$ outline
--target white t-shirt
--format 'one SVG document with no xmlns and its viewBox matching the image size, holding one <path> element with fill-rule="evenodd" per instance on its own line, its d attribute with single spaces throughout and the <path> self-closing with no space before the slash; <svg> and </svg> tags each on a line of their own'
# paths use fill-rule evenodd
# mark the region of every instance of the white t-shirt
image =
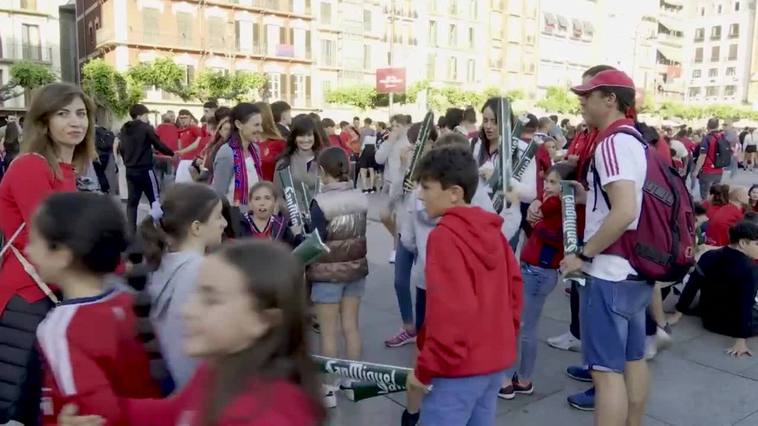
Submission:
<svg viewBox="0 0 758 426">
<path fill-rule="evenodd" d="M 588 176 L 588 183 L 589 187 L 586 211 L 586 223 L 584 237 L 585 242 L 589 241 L 599 229 L 609 213 L 609 208 L 599 188 L 615 181 L 625 180 L 635 182 L 635 219 L 626 230 L 635 230 L 638 224 L 642 201 L 642 189 L 644 184 L 647 168 L 644 148 L 642 144 L 631 135 L 617 133 L 610 136 L 599 143 L 595 152 L 592 167 L 596 167 L 600 180 L 600 184 L 596 186 L 594 174 L 591 167 Z M 626 258 L 614 255 L 599 254 L 594 258 L 593 262 L 584 264 L 583 271 L 589 275 L 605 280 L 617 282 L 625 280 L 627 276 L 637 274 Z"/>
</svg>

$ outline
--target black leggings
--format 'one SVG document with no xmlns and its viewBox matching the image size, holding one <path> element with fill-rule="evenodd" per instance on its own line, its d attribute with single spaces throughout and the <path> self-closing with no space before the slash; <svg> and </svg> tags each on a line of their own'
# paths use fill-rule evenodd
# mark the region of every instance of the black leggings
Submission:
<svg viewBox="0 0 758 426">
<path fill-rule="evenodd" d="M 137 212 L 140 200 L 144 194 L 151 205 L 158 199 L 159 191 L 158 181 L 152 168 L 147 169 L 126 169 L 126 175 L 128 190 L 127 213 L 128 224 L 130 227 L 130 232 L 134 235 L 136 231 L 137 219 Z"/>
</svg>

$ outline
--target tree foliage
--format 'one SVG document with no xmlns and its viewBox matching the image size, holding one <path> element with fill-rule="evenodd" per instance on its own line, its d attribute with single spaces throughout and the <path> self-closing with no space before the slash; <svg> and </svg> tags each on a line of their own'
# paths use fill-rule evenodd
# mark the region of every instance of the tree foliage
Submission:
<svg viewBox="0 0 758 426">
<path fill-rule="evenodd" d="M 57 80 L 57 76 L 52 72 L 50 68 L 44 65 L 28 61 L 20 61 L 12 66 L 10 72 L 10 80 L 5 84 L 0 87 L 0 101 L 4 101 L 23 95 L 23 89 L 30 90 L 53 82 Z"/>
<path fill-rule="evenodd" d="M 575 114 L 580 111 L 578 99 L 575 95 L 571 94 L 566 88 L 557 86 L 547 87 L 546 95 L 536 103 L 537 106 L 547 111 L 565 114 Z"/>
<path fill-rule="evenodd" d="M 193 86 L 192 91 L 197 98 L 203 101 L 220 98 L 239 102 L 254 99 L 258 91 L 265 87 L 267 80 L 264 74 L 242 71 L 232 74 L 223 73 L 215 71 L 206 71 L 199 74 L 195 80 Z"/>
<path fill-rule="evenodd" d="M 98 58 L 89 61 L 82 67 L 82 89 L 101 107 L 105 107 L 119 117 L 126 115 L 131 105 L 138 103 L 143 98 L 143 88 L 141 84 L 135 81 L 129 76 L 120 73 L 102 59 Z"/>
<path fill-rule="evenodd" d="M 355 106 L 361 110 L 365 110 L 376 106 L 377 102 L 377 93 L 375 88 L 370 85 L 356 85 L 333 89 L 326 92 L 325 97 L 326 102 L 334 104 Z"/>
<path fill-rule="evenodd" d="M 176 95 L 185 101 L 189 101 L 195 97 L 192 86 L 187 84 L 187 80 L 186 69 L 177 64 L 171 58 L 158 58 L 153 61 L 148 63 L 141 63 L 133 67 L 129 70 L 127 75 L 135 81 L 147 87 L 155 87 Z"/>
</svg>

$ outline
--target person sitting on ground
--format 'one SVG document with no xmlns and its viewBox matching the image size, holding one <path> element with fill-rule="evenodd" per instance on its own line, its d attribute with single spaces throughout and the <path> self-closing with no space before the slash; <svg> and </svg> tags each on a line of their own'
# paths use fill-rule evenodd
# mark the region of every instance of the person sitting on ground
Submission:
<svg viewBox="0 0 758 426">
<path fill-rule="evenodd" d="M 718 210 L 709 221 L 706 233 L 706 243 L 715 246 L 724 246 L 729 244 L 729 228 L 741 220 L 745 212 L 745 209 L 749 202 L 747 188 L 740 186 L 730 188 L 729 195 L 729 203 Z"/>
<path fill-rule="evenodd" d="M 709 220 L 713 218 L 714 215 L 720 208 L 729 203 L 729 185 L 725 184 L 716 184 L 710 187 L 708 198 L 701 204 L 706 210 L 706 214 Z"/>
<path fill-rule="evenodd" d="M 747 338 L 758 335 L 758 308 L 755 301 L 758 283 L 758 224 L 754 220 L 744 220 L 729 228 L 729 245 L 706 253 L 699 260 L 684 289 L 676 306 L 676 312 L 668 317 L 668 324 L 676 324 L 685 313 L 697 313 L 689 307 L 699 289 L 701 293 L 699 311 L 705 328 L 710 331 L 735 338 L 735 343 L 726 351 L 730 356 L 753 355 L 746 343 Z"/>
</svg>

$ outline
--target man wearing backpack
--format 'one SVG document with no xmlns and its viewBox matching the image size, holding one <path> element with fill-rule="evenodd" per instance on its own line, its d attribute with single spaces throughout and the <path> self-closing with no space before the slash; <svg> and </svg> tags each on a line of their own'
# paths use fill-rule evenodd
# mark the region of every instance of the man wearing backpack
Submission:
<svg viewBox="0 0 758 426">
<path fill-rule="evenodd" d="M 97 177 L 101 191 L 106 194 L 110 192 L 110 185 L 106 173 L 107 168 L 113 153 L 113 149 L 115 138 L 114 133 L 99 124 L 95 128 L 95 144 L 98 157 L 97 161 L 92 162 Z"/>
<path fill-rule="evenodd" d="M 722 179 L 723 169 L 731 164 L 732 158 L 732 150 L 730 145 L 723 133 L 718 131 L 719 125 L 719 118 L 710 118 L 707 123 L 707 133 L 703 138 L 699 148 L 697 162 L 693 171 L 693 175 L 698 177 L 700 188 L 700 196 L 702 200 L 706 199 L 712 185 L 720 183 Z"/>
<path fill-rule="evenodd" d="M 645 359 L 645 311 L 651 299 L 652 286 L 642 279 L 624 256 L 606 253 L 629 230 L 637 229 L 643 198 L 642 189 L 646 179 L 647 168 L 646 147 L 642 142 L 633 120 L 625 118 L 625 113 L 634 106 L 635 90 L 633 81 L 622 71 L 608 70 L 599 73 L 586 83 L 572 89 L 580 98 L 583 117 L 588 126 L 599 129 L 598 141 L 588 175 L 589 192 L 579 195 L 578 202 L 586 195 L 586 227 L 584 237 L 585 245 L 578 255 L 567 255 L 561 263 L 562 274 L 582 272 L 586 275 L 586 284 L 579 289 L 582 350 L 585 364 L 589 366 L 596 389 L 595 412 L 595 423 L 603 425 L 641 425 L 648 392 L 649 378 Z M 578 192 L 584 192 L 581 186 L 577 186 Z"/>
</svg>

